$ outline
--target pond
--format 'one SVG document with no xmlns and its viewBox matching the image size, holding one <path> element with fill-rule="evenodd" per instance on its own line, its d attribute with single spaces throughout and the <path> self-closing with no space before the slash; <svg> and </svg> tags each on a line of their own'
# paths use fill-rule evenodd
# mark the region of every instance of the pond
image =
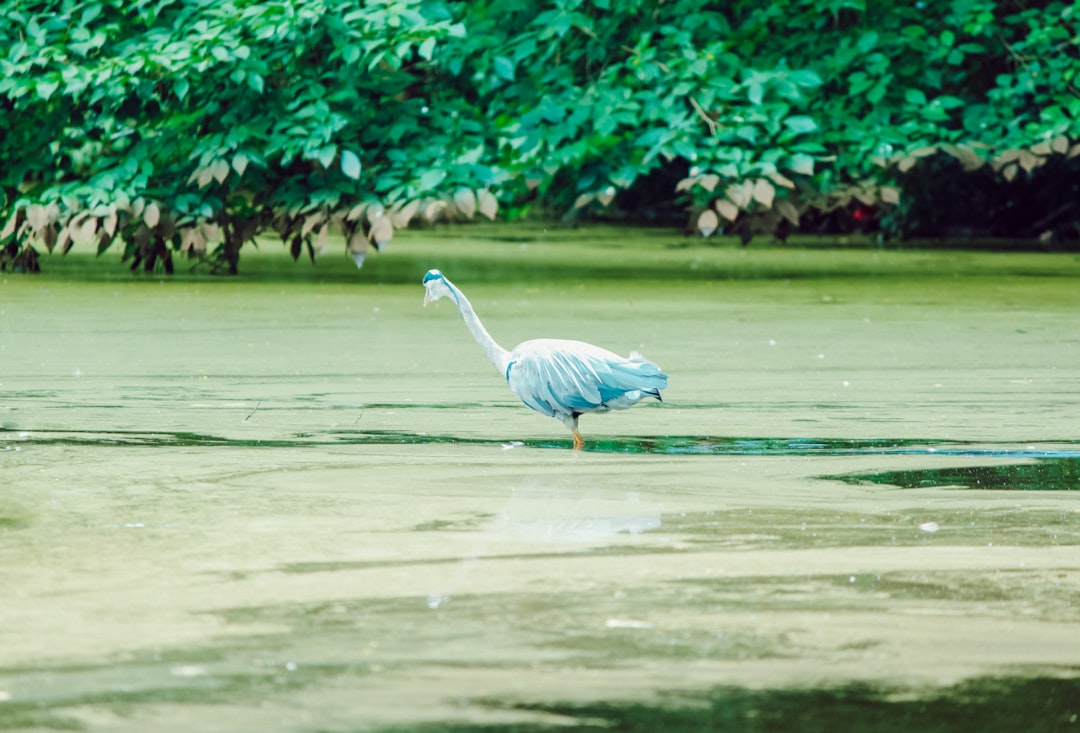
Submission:
<svg viewBox="0 0 1080 733">
<path fill-rule="evenodd" d="M 1065 255 L 708 246 L 670 233 L 529 230 L 511 242 L 497 230 L 451 227 L 410 236 L 357 271 L 343 257 L 293 265 L 271 243 L 242 260 L 240 278 L 133 276 L 117 263 L 79 254 L 44 258 L 42 277 L 0 277 L 0 730 L 538 731 L 543 730 L 1078 730 L 1080 710 L 1080 257 Z M 493 336 L 506 347 L 539 335 L 583 339 L 622 353 L 638 350 L 671 375 L 663 403 L 581 418 L 586 450 L 574 453 L 565 427 L 522 406 L 481 353 L 446 299 L 423 309 L 420 277 L 437 266 L 464 288 Z"/>
</svg>

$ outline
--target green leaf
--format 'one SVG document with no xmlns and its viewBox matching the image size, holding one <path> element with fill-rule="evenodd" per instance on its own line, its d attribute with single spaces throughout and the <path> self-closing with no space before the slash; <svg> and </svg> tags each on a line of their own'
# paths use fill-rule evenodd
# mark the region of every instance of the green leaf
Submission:
<svg viewBox="0 0 1080 733">
<path fill-rule="evenodd" d="M 36 84 L 36 90 L 41 99 L 48 100 L 57 90 L 60 86 L 58 82 L 50 81 L 38 81 Z"/>
<path fill-rule="evenodd" d="M 817 72 L 807 69 L 791 72 L 789 78 L 797 85 L 804 88 L 815 88 L 823 85 L 823 80 Z"/>
<path fill-rule="evenodd" d="M 355 180 L 360 177 L 362 168 L 360 159 L 357 154 L 350 150 L 343 150 L 341 156 L 341 169 L 345 176 L 351 179 Z"/>
<path fill-rule="evenodd" d="M 747 96 L 750 103 L 756 106 L 760 106 L 763 100 L 764 94 L 764 87 L 762 83 L 758 81 L 753 81 L 748 86 Z"/>
<path fill-rule="evenodd" d="M 419 45 L 418 53 L 421 58 L 430 61 L 433 55 L 436 44 L 436 39 L 433 37 L 429 37 Z"/>
<path fill-rule="evenodd" d="M 862 53 L 867 53 L 877 46 L 879 35 L 876 31 L 870 31 L 863 34 L 859 39 L 857 43 L 857 47 Z"/>
<path fill-rule="evenodd" d="M 918 105 L 924 105 L 928 102 L 925 94 L 921 89 L 910 88 L 905 91 L 905 99 L 909 104 Z"/>
<path fill-rule="evenodd" d="M 946 95 L 935 98 L 934 103 L 945 109 L 953 109 L 965 106 L 966 102 L 959 98 Z"/>
<path fill-rule="evenodd" d="M 323 147 L 319 150 L 316 157 L 325 169 L 329 169 L 337 155 L 337 146 L 331 144 Z"/>
<path fill-rule="evenodd" d="M 495 56 L 492 62 L 495 74 L 500 78 L 512 82 L 515 80 L 515 67 L 512 60 L 504 56 Z"/>
<path fill-rule="evenodd" d="M 783 124 L 796 133 L 807 133 L 816 131 L 819 126 L 813 117 L 797 115 L 788 117 L 783 120 Z"/>
<path fill-rule="evenodd" d="M 445 179 L 447 175 L 446 171 L 438 169 L 432 169 L 425 172 L 421 177 L 418 183 L 419 188 L 425 191 L 434 189 Z"/>
<path fill-rule="evenodd" d="M 813 175 L 814 171 L 814 160 L 811 156 L 801 153 L 793 154 L 786 168 L 794 172 L 805 175 Z"/>
</svg>

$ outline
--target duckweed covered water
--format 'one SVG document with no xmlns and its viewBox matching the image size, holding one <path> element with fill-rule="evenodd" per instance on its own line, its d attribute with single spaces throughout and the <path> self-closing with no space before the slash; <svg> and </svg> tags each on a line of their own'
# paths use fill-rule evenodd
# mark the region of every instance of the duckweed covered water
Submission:
<svg viewBox="0 0 1080 733">
<path fill-rule="evenodd" d="M 524 234 L 511 243 L 493 230 L 448 230 L 413 237 L 356 272 L 349 261 L 292 265 L 270 245 L 243 260 L 239 279 L 133 277 L 107 260 L 46 258 L 43 278 L 0 277 L 0 730 L 728 730 L 1071 730 L 1080 724 L 1080 512 L 1076 500 L 1080 437 L 1080 263 L 1075 256 L 710 247 L 663 232 L 633 240 L 607 230 Z M 536 335 L 578 338 L 655 359 L 672 378 L 663 404 L 581 419 L 588 449 L 574 454 L 564 427 L 517 404 L 449 307 L 421 308 L 420 275 L 439 266 L 467 291 L 493 335 L 507 346 Z"/>
</svg>

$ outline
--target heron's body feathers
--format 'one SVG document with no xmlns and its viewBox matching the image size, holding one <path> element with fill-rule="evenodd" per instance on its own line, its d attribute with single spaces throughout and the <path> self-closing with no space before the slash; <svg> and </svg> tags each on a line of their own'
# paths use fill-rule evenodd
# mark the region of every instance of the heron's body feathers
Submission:
<svg viewBox="0 0 1080 733">
<path fill-rule="evenodd" d="M 537 339 L 524 342 L 510 352 L 506 378 L 512 391 L 528 406 L 541 413 L 564 420 L 588 412 L 628 408 L 645 398 L 661 399 L 659 391 L 667 387 L 667 378 L 658 367 L 635 353 L 628 359 L 596 346 L 580 341 L 553 339 Z"/>
</svg>

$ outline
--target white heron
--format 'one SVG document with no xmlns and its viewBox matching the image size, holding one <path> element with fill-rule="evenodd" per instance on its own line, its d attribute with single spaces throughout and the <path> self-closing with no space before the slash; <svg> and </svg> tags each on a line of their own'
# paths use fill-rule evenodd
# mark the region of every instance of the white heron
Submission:
<svg viewBox="0 0 1080 733">
<path fill-rule="evenodd" d="M 656 364 L 649 362 L 636 352 L 625 358 L 600 347 L 576 340 L 536 339 L 523 342 L 510 351 L 503 348 L 489 335 L 466 296 L 438 270 L 429 270 L 422 279 L 426 290 L 424 305 L 444 297 L 453 299 L 468 328 L 488 358 L 505 378 L 510 388 L 526 406 L 563 422 L 572 432 L 575 450 L 583 449 L 584 441 L 578 428 L 579 418 L 583 413 L 627 409 L 647 397 L 662 401 L 661 390 L 667 387 L 667 377 Z"/>
</svg>

